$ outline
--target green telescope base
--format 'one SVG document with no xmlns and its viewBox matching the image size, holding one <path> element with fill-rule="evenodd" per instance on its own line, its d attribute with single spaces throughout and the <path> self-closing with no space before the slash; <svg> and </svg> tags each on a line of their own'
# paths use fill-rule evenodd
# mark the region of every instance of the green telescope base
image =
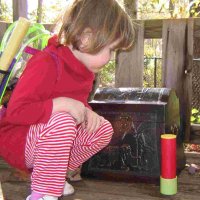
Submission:
<svg viewBox="0 0 200 200">
<path fill-rule="evenodd" d="M 177 177 L 173 179 L 165 179 L 161 177 L 160 178 L 160 193 L 166 195 L 175 195 L 177 192 Z"/>
</svg>

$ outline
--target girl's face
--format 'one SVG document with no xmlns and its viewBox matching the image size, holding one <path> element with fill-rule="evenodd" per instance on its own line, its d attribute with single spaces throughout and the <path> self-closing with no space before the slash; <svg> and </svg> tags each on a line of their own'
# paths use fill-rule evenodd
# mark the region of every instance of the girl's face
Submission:
<svg viewBox="0 0 200 200">
<path fill-rule="evenodd" d="M 118 41 L 116 41 L 109 45 L 108 45 L 99 52 L 98 53 L 93 55 L 94 54 L 83 53 L 79 51 L 75 50 L 75 51 L 72 50 L 76 58 L 80 60 L 87 68 L 90 71 L 96 73 L 101 69 L 109 62 L 113 55 L 115 46 L 117 45 Z"/>
<path fill-rule="evenodd" d="M 97 54 L 93 54 L 95 55 L 85 53 L 82 60 L 83 64 L 86 66 L 89 71 L 96 73 L 100 71 L 110 60 L 113 56 L 114 52 L 114 46 L 110 45 L 108 45 L 99 52 Z"/>
</svg>

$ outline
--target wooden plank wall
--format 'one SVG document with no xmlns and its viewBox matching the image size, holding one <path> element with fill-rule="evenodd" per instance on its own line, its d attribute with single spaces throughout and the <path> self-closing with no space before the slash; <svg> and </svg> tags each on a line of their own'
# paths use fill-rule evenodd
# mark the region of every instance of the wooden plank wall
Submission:
<svg viewBox="0 0 200 200">
<path fill-rule="evenodd" d="M 142 22 L 137 23 L 136 38 L 135 43 L 133 48 L 127 52 L 121 52 L 117 55 L 116 64 L 115 83 L 115 87 L 142 87 L 143 83 L 143 78 L 144 58 L 144 22 L 140 21 Z"/>
<path fill-rule="evenodd" d="M 144 39 L 161 39 L 162 37 L 162 29 L 163 23 L 164 21 L 168 21 L 170 19 L 157 19 L 153 20 L 137 20 L 136 22 L 137 24 L 141 24 L 142 21 L 144 24 Z M 200 18 L 194 18 L 194 37 L 200 37 Z M 4 35 L 4 28 L 2 27 L 6 27 L 8 26 L 6 22 L 0 21 L 0 41 L 2 38 L 3 33 Z M 173 19 L 175 21 L 180 20 L 182 19 Z M 51 26 L 49 25 L 47 25 L 47 26 Z M 46 27 L 46 23 L 45 25 Z"/>
<path fill-rule="evenodd" d="M 163 72 L 162 78 L 163 82 L 163 87 L 174 88 L 180 101 L 180 109 L 182 121 L 182 125 L 185 136 L 185 140 L 189 141 L 190 129 L 190 121 L 192 89 L 192 80 L 191 71 L 193 59 L 193 20 L 182 19 L 177 21 L 175 20 L 168 20 L 163 22 L 162 36 L 163 42 L 162 62 Z"/>
</svg>

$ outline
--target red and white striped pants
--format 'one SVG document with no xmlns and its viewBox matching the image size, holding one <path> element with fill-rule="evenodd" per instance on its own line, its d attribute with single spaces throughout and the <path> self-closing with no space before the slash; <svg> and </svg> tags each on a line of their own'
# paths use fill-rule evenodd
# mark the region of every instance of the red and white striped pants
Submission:
<svg viewBox="0 0 200 200">
<path fill-rule="evenodd" d="M 106 120 L 104 124 L 95 132 L 89 135 L 81 126 L 76 126 L 74 119 L 68 113 L 64 112 L 53 113 L 50 119 L 47 124 L 40 124 L 32 125 L 29 130 L 27 137 L 25 157 L 26 157 L 26 164 L 28 168 L 33 168 L 31 180 L 31 189 L 36 192 L 49 195 L 56 196 L 61 196 L 63 191 L 66 175 L 67 170 L 74 170 L 80 166 L 80 165 L 106 146 L 110 142 L 113 132 L 111 124 Z"/>
</svg>

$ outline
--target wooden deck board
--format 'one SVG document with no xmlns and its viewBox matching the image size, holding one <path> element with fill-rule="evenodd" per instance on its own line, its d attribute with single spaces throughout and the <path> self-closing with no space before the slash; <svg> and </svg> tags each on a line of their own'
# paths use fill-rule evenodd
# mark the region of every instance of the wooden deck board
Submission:
<svg viewBox="0 0 200 200">
<path fill-rule="evenodd" d="M 165 199 L 176 200 L 184 200 L 199 199 L 200 195 L 200 173 L 198 172 L 193 175 L 189 174 L 186 167 L 178 176 L 178 193 L 173 196 L 165 196 L 160 194 L 159 189 L 159 184 L 153 183 L 137 183 L 133 181 L 131 182 L 121 182 L 92 179 L 84 178 L 84 180 L 79 182 L 74 182 L 72 183 L 76 190 L 75 194 L 67 197 L 63 197 L 62 200 L 134 200 L 161 200 Z M 30 187 L 29 181 L 19 181 L 13 174 L 12 168 L 6 168 L 4 164 L 2 169 L 0 166 L 0 178 L 1 182 L 2 192 L 4 196 L 4 200 L 25 200 L 26 196 L 30 193 Z M 187 164 L 200 164 L 200 154 L 193 154 L 189 153 L 191 154 L 186 154 Z M 1 191 L 0 193 L 0 200 L 2 199 Z"/>
</svg>

